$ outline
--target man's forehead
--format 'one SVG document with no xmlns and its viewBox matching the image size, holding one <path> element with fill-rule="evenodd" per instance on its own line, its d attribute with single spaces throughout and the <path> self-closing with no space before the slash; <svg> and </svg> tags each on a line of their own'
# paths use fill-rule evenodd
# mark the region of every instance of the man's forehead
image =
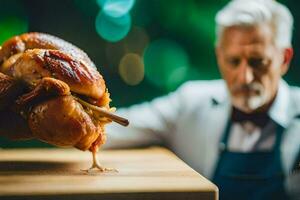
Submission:
<svg viewBox="0 0 300 200">
<path fill-rule="evenodd" d="M 220 43 L 223 47 L 240 46 L 265 45 L 272 44 L 272 39 L 273 37 L 272 32 L 270 27 L 266 25 L 259 25 L 255 26 L 235 26 L 229 27 L 224 29 L 223 34 L 221 38 Z"/>
<path fill-rule="evenodd" d="M 231 54 L 238 54 L 242 53 L 251 54 L 259 54 L 257 55 L 263 54 L 270 45 L 273 45 L 272 34 L 270 28 L 263 26 L 258 26 L 244 27 L 232 26 L 234 27 L 229 27 L 224 30 L 223 35 L 220 41 L 220 47 L 228 53 Z"/>
<path fill-rule="evenodd" d="M 225 48 L 225 55 L 230 56 L 241 56 L 239 55 L 246 56 L 266 56 L 264 55 L 268 54 L 268 50 L 269 50 L 268 46 L 260 44 L 248 44 L 250 45 L 237 46 L 237 47 L 233 45 L 232 46 L 228 46 L 228 48 Z"/>
</svg>

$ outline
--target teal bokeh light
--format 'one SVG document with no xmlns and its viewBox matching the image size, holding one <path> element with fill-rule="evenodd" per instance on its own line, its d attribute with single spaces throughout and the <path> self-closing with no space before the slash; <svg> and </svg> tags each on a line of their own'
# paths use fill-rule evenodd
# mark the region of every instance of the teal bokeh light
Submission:
<svg viewBox="0 0 300 200">
<path fill-rule="evenodd" d="M 108 15 L 112 17 L 120 17 L 126 14 L 130 11 L 133 6 L 135 2 L 135 0 L 97 0 L 98 5 L 102 8 L 106 15 Z"/>
<path fill-rule="evenodd" d="M 148 80 L 153 84 L 162 89 L 169 91 L 176 89 L 176 87 L 186 80 L 189 67 L 189 59 L 187 54 L 185 50 L 178 44 L 173 41 L 165 39 L 161 39 L 153 42 L 146 48 L 144 55 L 145 75 Z"/>
<path fill-rule="evenodd" d="M 112 42 L 116 42 L 124 38 L 128 33 L 130 29 L 131 25 L 131 17 L 128 12 L 126 14 L 119 17 L 112 17 L 108 15 L 102 10 L 98 14 L 96 18 L 95 24 L 97 33 L 103 38 L 108 41 Z"/>
</svg>

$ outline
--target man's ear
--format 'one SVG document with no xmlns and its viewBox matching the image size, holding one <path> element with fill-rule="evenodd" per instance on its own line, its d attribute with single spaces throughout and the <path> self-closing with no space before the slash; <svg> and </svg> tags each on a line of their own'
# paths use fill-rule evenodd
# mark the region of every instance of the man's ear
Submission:
<svg viewBox="0 0 300 200">
<path fill-rule="evenodd" d="M 283 62 L 281 66 L 281 74 L 282 76 L 285 75 L 289 68 L 289 65 L 292 59 L 293 55 L 294 52 L 292 47 L 288 48 L 285 48 L 284 51 L 284 57 Z"/>
</svg>

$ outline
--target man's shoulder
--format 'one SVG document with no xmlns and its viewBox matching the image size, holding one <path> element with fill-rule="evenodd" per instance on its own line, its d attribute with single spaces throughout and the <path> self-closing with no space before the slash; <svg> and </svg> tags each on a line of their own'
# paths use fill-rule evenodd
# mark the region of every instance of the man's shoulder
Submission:
<svg viewBox="0 0 300 200">
<path fill-rule="evenodd" d="M 286 87 L 288 91 L 288 95 L 291 100 L 293 100 L 290 102 L 294 102 L 293 101 L 297 103 L 297 105 L 300 100 L 300 87 L 298 86 L 291 85 L 286 83 L 287 82 L 282 83 L 285 85 L 285 89 Z"/>
<path fill-rule="evenodd" d="M 288 108 L 290 112 L 293 116 L 298 115 L 300 116 L 300 103 L 299 105 L 300 97 L 300 87 L 296 86 L 290 85 L 284 81 L 281 81 L 280 86 L 284 91 L 284 98 L 287 100 L 288 104 Z"/>
<path fill-rule="evenodd" d="M 220 91 L 224 92 L 226 87 L 224 80 L 220 79 L 218 80 L 205 80 L 189 81 L 183 84 L 179 89 L 179 90 L 190 93 L 194 93 L 199 94 L 204 93 L 206 94 L 211 93 L 215 93 Z"/>
<path fill-rule="evenodd" d="M 290 95 L 294 97 L 292 98 L 300 99 L 300 87 L 296 86 L 290 86 L 289 84 Z"/>
</svg>

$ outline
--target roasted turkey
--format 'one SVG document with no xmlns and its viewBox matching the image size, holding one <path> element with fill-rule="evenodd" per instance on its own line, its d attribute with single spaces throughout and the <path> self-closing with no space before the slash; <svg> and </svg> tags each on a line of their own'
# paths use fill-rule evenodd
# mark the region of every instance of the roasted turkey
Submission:
<svg viewBox="0 0 300 200">
<path fill-rule="evenodd" d="M 113 114 L 114 108 L 109 108 L 110 98 L 103 78 L 97 70 L 94 63 L 90 59 L 83 51 L 71 44 L 59 38 L 43 33 L 27 33 L 17 36 L 5 41 L 0 50 L 0 134 L 13 139 L 28 139 L 35 138 L 50 144 L 62 147 L 73 146 L 83 151 L 88 150 L 92 152 L 93 158 L 93 165 L 88 171 L 94 168 L 104 171 L 112 169 L 102 167 L 96 158 L 96 154 L 100 146 L 105 143 L 106 137 L 104 128 L 105 124 L 114 121 L 124 126 L 128 126 L 128 120 Z"/>
</svg>

